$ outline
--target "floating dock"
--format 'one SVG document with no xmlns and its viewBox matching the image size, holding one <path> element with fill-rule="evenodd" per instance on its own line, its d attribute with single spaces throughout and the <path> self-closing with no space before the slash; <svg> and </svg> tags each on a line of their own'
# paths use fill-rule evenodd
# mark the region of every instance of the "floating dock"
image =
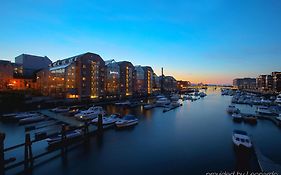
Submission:
<svg viewBox="0 0 281 175">
<path fill-rule="evenodd" d="M 84 125 L 84 122 L 79 121 L 74 119 L 74 118 L 62 115 L 62 113 L 55 113 L 48 110 L 40 110 L 39 112 L 42 114 L 54 119 L 65 123 L 71 126 L 80 127 Z"/>
</svg>

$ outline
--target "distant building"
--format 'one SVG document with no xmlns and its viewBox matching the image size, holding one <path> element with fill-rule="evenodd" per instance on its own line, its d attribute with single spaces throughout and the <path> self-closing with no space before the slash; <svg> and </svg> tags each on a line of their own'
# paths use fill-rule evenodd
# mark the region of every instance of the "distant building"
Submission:
<svg viewBox="0 0 281 175">
<path fill-rule="evenodd" d="M 233 85 L 234 87 L 242 90 L 245 89 L 252 90 L 256 89 L 256 79 L 254 78 L 238 78 L 233 80 Z"/>
<path fill-rule="evenodd" d="M 177 81 L 177 86 L 178 90 L 182 91 L 187 90 L 188 87 L 192 85 L 191 84 L 189 81 L 178 80 L 180 81 Z"/>
<path fill-rule="evenodd" d="M 52 62 L 47 56 L 41 57 L 43 56 L 38 56 L 26 54 L 22 54 L 16 57 L 15 58 L 15 63 L 18 64 L 22 65 L 23 73 L 23 78 L 35 78 L 35 75 L 38 70 L 43 69 L 48 67 Z"/>
<path fill-rule="evenodd" d="M 122 97 L 129 96 L 133 95 L 133 75 L 134 67 L 132 63 L 127 61 L 120 61 L 122 62 L 118 62 L 118 64 L 120 68 L 120 94 Z"/>
<path fill-rule="evenodd" d="M 273 91 L 277 92 L 281 92 L 281 72 L 272 72 L 272 77 L 273 81 L 272 88 L 273 86 Z"/>
<path fill-rule="evenodd" d="M 102 98 L 104 95 L 104 75 L 105 63 L 102 58 L 98 55 L 90 52 L 72 57 L 54 62 L 50 67 L 48 71 L 45 69 L 37 73 L 37 80 L 42 85 L 40 85 L 42 93 L 55 97 L 60 98 L 94 99 Z M 48 79 L 45 77 L 48 76 Z M 43 78 L 43 80 L 39 79 Z"/>
<path fill-rule="evenodd" d="M 4 60 L 0 60 L 0 91 L 13 90 L 35 90 L 38 88 L 34 79 L 23 78 L 23 72 L 22 65 L 20 64 L 13 63 L 9 61 Z"/>
<path fill-rule="evenodd" d="M 113 60 L 107 60 L 109 61 L 105 61 L 105 89 L 106 97 L 109 98 L 115 98 L 120 95 L 120 68 L 118 63 Z"/>
</svg>

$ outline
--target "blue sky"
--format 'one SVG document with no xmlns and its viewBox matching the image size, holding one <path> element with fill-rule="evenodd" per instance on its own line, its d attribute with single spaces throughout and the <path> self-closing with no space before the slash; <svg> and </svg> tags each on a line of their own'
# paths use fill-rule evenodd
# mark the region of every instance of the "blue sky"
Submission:
<svg viewBox="0 0 281 175">
<path fill-rule="evenodd" d="M 96 1 L 92 0 L 17 0 L 13 1 L 3 0 L 0 7 L 0 59 L 14 60 L 14 57 L 22 53 L 26 53 L 38 55 L 46 55 L 54 61 L 89 51 L 100 54 L 103 59 L 129 60 L 136 65 L 151 65 L 158 74 L 163 66 L 166 74 L 174 75 L 178 79 L 190 80 L 194 82 L 217 83 L 231 83 L 234 77 L 255 77 L 259 74 L 267 74 L 281 69 L 281 0 L 275 0 L 165 0 L 144 0 L 140 1 L 122 0 L 115 1 L 111 0 Z"/>
</svg>

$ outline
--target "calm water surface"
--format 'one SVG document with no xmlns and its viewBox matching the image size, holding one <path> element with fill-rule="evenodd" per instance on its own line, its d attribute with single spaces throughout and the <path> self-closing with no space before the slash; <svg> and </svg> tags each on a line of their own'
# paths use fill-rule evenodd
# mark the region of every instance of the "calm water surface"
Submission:
<svg viewBox="0 0 281 175">
<path fill-rule="evenodd" d="M 281 130 L 269 121 L 263 120 L 259 120 L 257 125 L 251 125 L 243 123 L 233 123 L 232 119 L 225 111 L 231 100 L 230 96 L 221 96 L 219 91 L 208 89 L 206 98 L 193 102 L 187 101 L 183 102 L 183 106 L 167 113 L 163 113 L 161 109 L 157 108 L 145 112 L 141 107 L 131 110 L 121 110 L 109 105 L 106 108 L 108 112 L 114 112 L 131 113 L 137 115 L 140 120 L 138 125 L 133 128 L 126 130 L 117 130 L 113 129 L 105 131 L 102 136 L 92 138 L 89 144 L 80 146 L 68 152 L 67 156 L 63 158 L 59 157 L 42 163 L 35 168 L 33 174 L 47 175 L 66 174 L 70 175 L 85 174 L 101 174 L 105 175 L 110 174 L 118 175 L 147 174 L 159 175 L 172 174 L 203 174 L 214 171 L 231 171 L 244 168 L 255 171 L 257 168 L 256 163 L 253 158 L 240 155 L 234 151 L 231 135 L 233 129 L 243 129 L 253 136 L 255 144 L 259 147 L 263 154 L 276 162 L 281 163 Z M 0 127 L 7 133 L 6 146 L 11 145 L 16 142 L 23 141 L 23 127 L 19 127 L 12 124 L 0 124 Z M 256 108 L 239 104 L 239 107 L 242 112 L 252 113 Z M 47 144 L 43 142 L 34 147 L 34 152 L 41 149 Z M 21 158 L 22 150 L 18 150 L 15 154 Z"/>
</svg>

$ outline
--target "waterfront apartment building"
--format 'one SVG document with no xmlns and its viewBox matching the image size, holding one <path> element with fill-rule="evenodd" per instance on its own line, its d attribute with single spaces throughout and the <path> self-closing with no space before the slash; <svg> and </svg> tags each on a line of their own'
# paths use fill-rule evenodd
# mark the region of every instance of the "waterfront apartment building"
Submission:
<svg viewBox="0 0 281 175">
<path fill-rule="evenodd" d="M 273 91 L 278 92 L 280 93 L 281 91 L 281 72 L 272 72 L 272 80 L 273 78 L 272 82 L 273 81 L 272 85 Z"/>
<path fill-rule="evenodd" d="M 15 63 L 21 65 L 22 67 L 23 73 L 23 77 L 21 78 L 35 78 L 36 74 L 36 72 L 40 70 L 48 67 L 52 62 L 47 56 L 42 57 L 42 56 L 31 55 L 27 54 L 22 54 L 16 57 L 15 58 Z"/>
<path fill-rule="evenodd" d="M 166 92 L 174 92 L 178 90 L 177 87 L 177 80 L 172 76 L 162 76 L 158 77 L 160 78 L 160 83 L 162 80 L 163 84 L 163 91 Z"/>
<path fill-rule="evenodd" d="M 153 69 L 149 66 L 142 66 L 142 68 L 144 72 L 144 83 L 145 95 L 149 95 L 152 94 L 153 90 L 153 77 L 154 73 Z"/>
<path fill-rule="evenodd" d="M 120 96 L 120 68 L 118 63 L 113 59 L 111 60 L 105 61 L 105 90 L 106 98 L 116 98 Z"/>
<path fill-rule="evenodd" d="M 160 78 L 154 73 L 153 74 L 153 78 L 152 89 L 153 93 L 157 93 L 160 92 L 161 88 Z"/>
<path fill-rule="evenodd" d="M 118 64 L 120 68 L 120 85 L 119 83 L 120 89 L 120 95 L 121 97 L 132 96 L 133 94 L 133 75 L 134 67 L 132 63 L 127 61 L 120 61 L 122 62 L 118 62 Z"/>
<path fill-rule="evenodd" d="M 46 95 L 54 97 L 63 98 L 89 99 L 98 99 L 104 97 L 104 75 L 105 63 L 102 58 L 98 55 L 90 52 L 75 56 L 65 59 L 57 61 L 50 65 L 49 70 L 43 70 L 37 73 L 37 79 L 40 85 L 41 91 Z"/>
<path fill-rule="evenodd" d="M 233 85 L 234 87 L 239 89 L 242 90 L 246 89 L 248 90 L 252 90 L 256 89 L 256 79 L 254 78 L 238 78 L 233 80 Z"/>
<path fill-rule="evenodd" d="M 138 65 L 139 66 L 134 66 L 133 77 L 133 91 L 134 95 L 138 96 L 143 95 L 147 94 L 146 93 L 145 83 L 145 79 L 144 74 L 145 74 L 143 69 L 142 66 Z"/>
<path fill-rule="evenodd" d="M 256 86 L 258 90 L 263 91 L 267 89 L 266 86 L 266 79 L 267 75 L 259 75 L 256 80 Z"/>
<path fill-rule="evenodd" d="M 281 72 L 272 72 L 271 75 L 262 75 L 258 76 L 257 81 L 257 89 L 261 91 L 268 91 L 277 92 L 281 92 Z"/>
</svg>

